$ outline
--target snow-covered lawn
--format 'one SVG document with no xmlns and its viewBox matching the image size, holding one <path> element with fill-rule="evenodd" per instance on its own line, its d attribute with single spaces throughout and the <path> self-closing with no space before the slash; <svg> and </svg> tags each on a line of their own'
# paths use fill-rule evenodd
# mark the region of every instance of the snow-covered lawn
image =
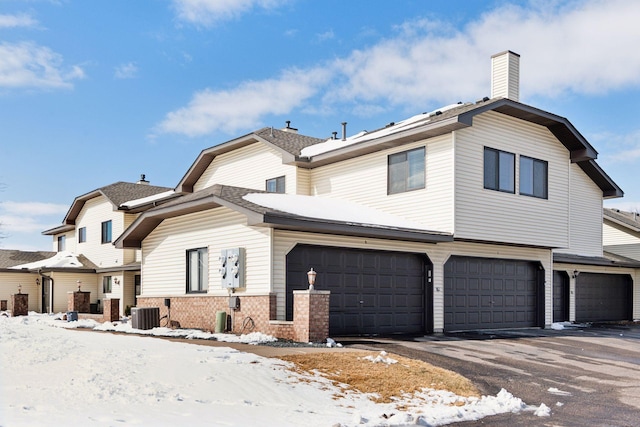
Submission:
<svg viewBox="0 0 640 427">
<path fill-rule="evenodd" d="M 74 426 L 152 425 L 157 426 L 215 426 L 377 426 L 413 424 L 434 426 L 507 412 L 534 411 L 539 415 L 549 415 L 547 406 L 529 406 L 503 389 L 498 395 L 479 398 L 464 398 L 445 392 L 426 389 L 420 397 L 411 397 L 410 412 L 399 411 L 394 404 L 375 404 L 366 395 L 358 393 L 340 393 L 341 389 L 322 377 L 292 372 L 289 364 L 278 359 L 266 358 L 225 347 L 198 346 L 130 334 L 78 333 L 64 328 L 92 324 L 54 320 L 53 316 L 32 314 L 28 316 L 11 318 L 0 316 L 0 427 L 57 425 Z M 260 334 L 253 337 L 245 336 L 240 341 L 264 341 L 272 338 Z M 159 329 L 148 333 L 158 335 L 177 335 L 175 331 Z M 112 324 L 96 325 L 96 329 L 115 329 Z M 122 331 L 131 331 L 130 326 L 118 325 Z M 373 361 L 362 359 L 363 369 Z M 218 339 L 228 338 L 238 341 L 238 337 L 230 335 Z M 458 402 L 456 406 L 446 402 Z"/>
</svg>

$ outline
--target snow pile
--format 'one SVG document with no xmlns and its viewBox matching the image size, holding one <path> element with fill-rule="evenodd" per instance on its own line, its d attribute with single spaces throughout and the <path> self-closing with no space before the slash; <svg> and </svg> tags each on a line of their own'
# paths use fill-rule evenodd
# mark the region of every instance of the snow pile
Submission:
<svg viewBox="0 0 640 427">
<path fill-rule="evenodd" d="M 350 201 L 314 196 L 270 193 L 249 193 L 242 198 L 257 205 L 308 218 L 314 218 L 345 222 L 353 224 L 361 224 L 373 226 L 380 226 L 429 231 L 425 225 L 413 222 L 401 217 L 385 213 Z"/>
<path fill-rule="evenodd" d="M 66 251 L 62 251 L 50 258 L 30 263 L 14 266 L 9 268 L 16 269 L 26 269 L 49 268 L 82 268 L 83 264 L 78 259 L 76 255 L 71 252 Z"/>
<path fill-rule="evenodd" d="M 375 403 L 368 395 L 344 389 L 318 374 L 295 372 L 290 363 L 273 358 L 266 358 L 225 347 L 199 346 L 165 340 L 152 340 L 129 334 L 76 333 L 52 325 L 56 323 L 39 315 L 0 318 L 0 426 L 82 425 L 87 426 L 124 425 L 184 425 L 199 426 L 218 425 L 241 426 L 251 425 L 284 426 L 360 426 L 365 427 L 415 424 L 435 426 L 468 420 L 477 420 L 493 414 L 527 411 L 541 416 L 550 413 L 548 406 L 530 407 L 504 390 L 494 396 L 464 398 L 449 392 L 424 389 L 422 394 L 403 397 L 390 404 Z"/>
<path fill-rule="evenodd" d="M 99 323 L 92 319 L 81 319 L 71 322 L 61 321 L 61 315 L 53 316 L 43 316 L 32 312 L 30 315 L 38 318 L 36 322 L 43 322 L 56 327 L 70 329 L 81 328 L 92 329 L 98 331 L 106 331 L 145 335 L 192 339 L 215 340 L 223 342 L 229 342 L 251 344 L 258 344 L 278 341 L 275 337 L 258 332 L 252 332 L 248 334 L 234 335 L 236 334 L 211 333 L 196 329 L 173 329 L 165 327 L 158 327 L 147 330 L 134 329 L 129 322 L 109 322 Z"/>
<path fill-rule="evenodd" d="M 387 358 L 387 353 L 385 351 L 381 351 L 379 355 L 375 357 L 373 356 L 366 356 L 362 359 L 370 361 L 374 363 L 383 363 L 388 365 L 397 363 L 398 361 L 395 359 L 388 357 Z"/>
<path fill-rule="evenodd" d="M 150 203 L 156 201 L 160 201 L 166 198 L 171 197 L 175 195 L 175 190 L 168 190 L 170 191 L 163 192 L 153 195 L 142 198 L 127 201 L 121 204 L 120 207 L 130 209 Z"/>
</svg>

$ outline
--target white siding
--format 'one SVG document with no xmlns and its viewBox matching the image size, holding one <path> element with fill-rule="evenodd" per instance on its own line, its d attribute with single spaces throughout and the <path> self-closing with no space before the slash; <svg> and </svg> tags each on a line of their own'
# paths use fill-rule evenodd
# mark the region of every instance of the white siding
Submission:
<svg viewBox="0 0 640 427">
<path fill-rule="evenodd" d="M 430 229 L 440 231 L 452 231 L 453 225 L 453 146 L 450 135 L 425 140 L 317 168 L 311 171 L 311 195 L 348 200 L 427 225 Z M 387 193 L 388 155 L 425 146 L 426 185 L 424 189 L 389 195 Z"/>
<path fill-rule="evenodd" d="M 40 312 L 41 310 L 41 287 L 36 284 L 37 274 L 4 272 L 0 272 L 0 300 L 6 300 L 8 310 L 13 310 L 12 295 L 19 293 L 18 292 L 18 285 L 21 285 L 21 293 L 28 294 L 28 310 Z"/>
<path fill-rule="evenodd" d="M 569 243 L 568 227 L 569 215 L 569 153 L 546 128 L 494 112 L 488 112 L 475 117 L 472 127 L 455 132 L 455 181 L 456 185 L 455 202 L 455 236 L 459 238 L 550 247 L 567 247 Z M 484 189 L 484 146 L 516 154 L 515 194 Z M 519 154 L 548 162 L 548 200 L 518 194 Z"/>
<path fill-rule="evenodd" d="M 255 143 L 248 146 L 217 156 L 211 163 L 194 186 L 194 191 L 198 191 L 216 184 L 222 184 L 261 190 L 265 190 L 267 179 L 285 176 L 286 192 L 290 194 L 296 192 L 296 166 L 283 165 L 281 154 L 276 150 L 261 143 Z"/>
<path fill-rule="evenodd" d="M 603 224 L 603 245 L 621 245 L 636 244 L 640 243 L 640 238 L 637 232 L 635 233 L 620 225 L 616 224 L 604 219 Z"/>
<path fill-rule="evenodd" d="M 104 196 L 100 196 L 87 201 L 78 216 L 76 222 L 76 229 L 86 226 L 86 242 L 76 244 L 76 251 L 84 255 L 99 267 L 109 267 L 122 265 L 133 260 L 130 256 L 126 262 L 124 258 L 124 251 L 117 248 L 111 243 L 101 244 L 101 226 L 102 222 L 112 220 L 112 242 L 116 240 L 123 232 L 125 224 L 124 217 L 124 213 L 113 210 L 113 206 Z"/>
<path fill-rule="evenodd" d="M 605 219 L 603 223 L 603 249 L 608 252 L 637 260 L 640 260 L 640 234 L 620 225 L 616 224 Z"/>
<path fill-rule="evenodd" d="M 602 256 L 602 226 L 603 222 L 602 199 L 602 191 L 576 164 L 570 164 L 570 215 L 569 219 L 570 235 L 569 248 L 558 249 L 557 251 L 586 256 Z"/>
<path fill-rule="evenodd" d="M 55 313 L 68 311 L 68 301 L 69 293 L 77 291 L 78 287 L 77 282 L 79 279 L 82 283 L 81 288 L 82 291 L 90 292 L 90 303 L 96 303 L 99 298 L 98 293 L 97 279 L 95 274 L 64 272 L 54 272 L 49 275 L 54 279 L 53 288 L 53 304 L 52 311 Z"/>
<path fill-rule="evenodd" d="M 53 251 L 58 252 L 62 251 L 62 250 L 76 253 L 76 246 L 75 231 L 68 231 L 68 232 L 57 234 L 53 236 Z M 58 238 L 65 235 L 65 247 L 66 248 L 62 249 L 58 247 Z"/>
<path fill-rule="evenodd" d="M 209 294 L 226 295 L 228 291 L 221 287 L 218 271 L 218 259 L 221 250 L 236 247 L 244 247 L 246 251 L 246 288 L 238 291 L 250 294 L 262 294 L 270 292 L 270 269 L 271 261 L 270 236 L 271 230 L 267 228 L 248 227 L 244 216 L 227 208 L 222 207 L 210 210 L 165 220 L 143 241 L 142 296 L 155 296 L 186 295 L 186 250 L 204 247 L 208 247 L 209 263 Z"/>
<path fill-rule="evenodd" d="M 433 271 L 434 331 L 441 331 L 444 327 L 444 296 L 442 290 L 444 286 L 444 265 L 451 255 L 455 255 L 539 261 L 545 270 L 545 324 L 549 325 L 552 321 L 552 298 L 551 287 L 553 270 L 551 250 L 530 248 L 456 242 L 434 244 L 423 244 L 411 242 L 392 241 L 377 239 L 335 236 L 287 231 L 274 231 L 273 260 L 273 291 L 277 296 L 277 314 L 279 319 L 285 319 L 286 261 L 286 254 L 292 250 L 296 244 L 309 244 L 379 250 L 400 251 L 426 254 L 433 264 Z"/>
</svg>

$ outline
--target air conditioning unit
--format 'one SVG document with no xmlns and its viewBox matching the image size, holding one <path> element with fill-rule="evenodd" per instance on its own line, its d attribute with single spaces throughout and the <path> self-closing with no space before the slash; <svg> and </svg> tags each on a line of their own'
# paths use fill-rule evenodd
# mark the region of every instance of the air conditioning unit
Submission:
<svg viewBox="0 0 640 427">
<path fill-rule="evenodd" d="M 133 329 L 147 330 L 156 327 L 160 327 L 159 307 L 145 307 L 143 308 L 131 308 L 132 324 Z"/>
</svg>

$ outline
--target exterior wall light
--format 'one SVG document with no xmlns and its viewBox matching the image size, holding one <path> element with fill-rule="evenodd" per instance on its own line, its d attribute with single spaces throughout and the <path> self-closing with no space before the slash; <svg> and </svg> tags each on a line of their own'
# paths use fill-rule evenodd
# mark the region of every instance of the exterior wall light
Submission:
<svg viewBox="0 0 640 427">
<path fill-rule="evenodd" d="M 77 283 L 78 288 L 78 292 L 82 291 L 81 290 L 81 287 L 82 283 L 79 279 L 76 283 Z"/>
<path fill-rule="evenodd" d="M 18 286 L 18 294 L 21 294 L 22 285 L 20 283 Z"/>
<path fill-rule="evenodd" d="M 316 281 L 317 271 L 316 273 L 312 267 L 307 273 L 308 281 L 309 285 L 309 289 L 312 290 L 314 289 L 315 279 Z"/>
<path fill-rule="evenodd" d="M 40 284 L 40 279 L 38 278 L 35 279 L 36 286 L 39 286 Z"/>
<path fill-rule="evenodd" d="M 575 279 L 580 275 L 580 271 L 576 270 L 574 270 L 573 273 L 572 277 Z"/>
</svg>

